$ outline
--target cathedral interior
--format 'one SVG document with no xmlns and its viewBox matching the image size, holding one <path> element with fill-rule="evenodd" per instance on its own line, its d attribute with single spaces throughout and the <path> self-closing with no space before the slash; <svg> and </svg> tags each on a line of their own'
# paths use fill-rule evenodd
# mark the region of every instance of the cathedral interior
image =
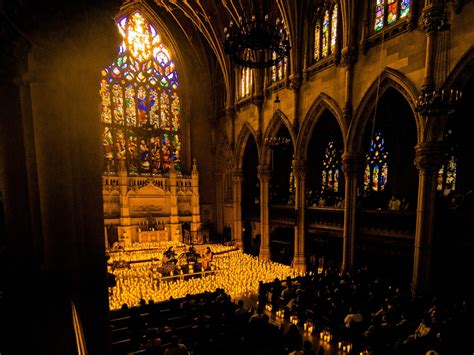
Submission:
<svg viewBox="0 0 474 355">
<path fill-rule="evenodd" d="M 474 170 L 472 136 L 468 121 L 474 100 L 474 2 L 470 0 L 72 0 L 0 1 L 0 354 L 426 354 L 472 354 L 474 347 L 469 337 L 474 305 L 469 276 L 474 270 L 471 258 L 474 252 Z M 172 248 L 183 251 L 172 265 L 163 259 Z M 191 257 L 195 247 L 202 256 L 202 263 Z"/>
</svg>

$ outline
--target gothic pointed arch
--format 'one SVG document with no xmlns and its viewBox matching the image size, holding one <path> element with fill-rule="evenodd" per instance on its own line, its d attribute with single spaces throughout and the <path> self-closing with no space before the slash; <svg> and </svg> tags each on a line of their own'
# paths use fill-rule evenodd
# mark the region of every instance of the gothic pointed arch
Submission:
<svg viewBox="0 0 474 355">
<path fill-rule="evenodd" d="M 424 132 L 420 117 L 416 111 L 416 103 L 418 96 L 418 91 L 408 78 L 398 71 L 390 68 L 386 68 L 374 81 L 365 94 L 356 110 L 348 130 L 347 149 L 354 152 L 360 151 L 361 147 L 363 134 L 368 123 L 371 119 L 376 105 L 377 98 L 379 98 L 390 88 L 392 88 L 401 94 L 410 107 L 414 117 L 417 131 L 417 142 L 422 141 Z"/>
<path fill-rule="evenodd" d="M 336 101 L 326 94 L 325 93 L 321 93 L 311 106 L 304 119 L 296 142 L 295 159 L 303 160 L 307 160 L 307 150 L 314 128 L 319 121 L 325 110 L 329 111 L 334 116 L 341 131 L 341 134 L 343 138 L 344 146 L 346 145 L 346 126 L 344 122 L 342 111 Z"/>
<path fill-rule="evenodd" d="M 243 159 L 246 147 L 249 139 L 253 139 L 258 147 L 255 131 L 248 122 L 245 122 L 238 136 L 235 147 L 234 154 L 234 160 L 235 168 L 240 170 L 243 166 Z"/>
<path fill-rule="evenodd" d="M 268 125 L 263 137 L 263 141 L 264 143 L 261 148 L 260 159 L 262 164 L 266 165 L 270 165 L 271 161 L 271 157 L 269 145 L 265 144 L 270 138 L 276 136 L 281 127 L 284 126 L 286 127 L 290 136 L 292 148 L 295 149 L 296 137 L 292 126 L 289 120 L 284 113 L 279 110 L 277 110 L 274 114 Z"/>
<path fill-rule="evenodd" d="M 181 104 L 181 96 L 177 70 L 170 51 L 163 42 L 160 34 L 154 26 L 138 9 L 120 17 L 117 22 L 118 30 L 123 39 L 116 58 L 109 66 L 103 68 L 99 92 L 101 97 L 100 114 L 103 132 L 103 140 L 104 168 L 105 174 L 114 174 L 123 169 L 130 175 L 155 175 L 166 173 L 172 165 L 178 170 L 182 169 L 181 158 L 182 153 Z"/>
</svg>

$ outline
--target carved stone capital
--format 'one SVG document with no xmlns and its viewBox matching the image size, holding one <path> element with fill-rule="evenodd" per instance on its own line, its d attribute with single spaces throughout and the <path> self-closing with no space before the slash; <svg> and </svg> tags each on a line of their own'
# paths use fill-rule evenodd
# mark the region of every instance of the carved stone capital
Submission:
<svg viewBox="0 0 474 355">
<path fill-rule="evenodd" d="M 305 162 L 302 160 L 294 160 L 292 165 L 293 173 L 296 179 L 300 180 L 304 180 L 306 176 L 306 173 L 307 171 Z"/>
<path fill-rule="evenodd" d="M 342 169 L 344 173 L 347 177 L 351 177 L 353 178 L 357 177 L 357 176 L 361 170 L 361 168 L 363 160 L 361 159 L 361 155 L 353 153 L 344 153 L 342 156 Z"/>
<path fill-rule="evenodd" d="M 444 3 L 439 1 L 435 0 L 425 6 L 422 12 L 421 23 L 421 29 L 428 34 L 434 32 L 441 32 L 449 29 L 449 24 Z"/>
<path fill-rule="evenodd" d="M 233 181 L 239 183 L 237 182 L 242 182 L 244 177 L 243 170 L 239 169 L 233 169 L 231 173 L 232 179 Z"/>
<path fill-rule="evenodd" d="M 342 60 L 342 64 L 346 66 L 348 69 L 352 69 L 356 61 L 356 52 L 354 48 L 345 47 L 341 50 Z"/>
<path fill-rule="evenodd" d="M 415 146 L 415 156 L 414 163 L 416 167 L 420 174 L 427 173 L 432 173 L 438 171 L 441 165 L 442 159 L 442 150 L 440 145 L 436 143 L 425 143 Z"/>
<path fill-rule="evenodd" d="M 271 177 L 271 169 L 266 165 L 259 165 L 257 169 L 258 173 L 258 177 L 261 182 L 263 183 L 267 183 L 270 181 Z"/>
<path fill-rule="evenodd" d="M 301 88 L 302 82 L 302 78 L 300 75 L 294 74 L 295 75 L 291 75 L 289 79 L 290 79 L 290 87 L 293 91 L 297 91 Z"/>
</svg>

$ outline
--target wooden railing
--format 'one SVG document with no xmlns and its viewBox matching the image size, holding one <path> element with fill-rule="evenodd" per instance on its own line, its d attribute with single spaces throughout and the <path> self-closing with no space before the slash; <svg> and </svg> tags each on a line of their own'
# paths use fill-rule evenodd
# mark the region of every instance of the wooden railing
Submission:
<svg viewBox="0 0 474 355">
<path fill-rule="evenodd" d="M 295 211 L 295 207 L 292 205 L 272 205 L 269 207 L 270 217 L 270 221 L 274 222 L 278 222 L 284 224 L 290 225 L 294 225 L 296 220 L 295 219 L 296 215 Z"/>
<path fill-rule="evenodd" d="M 363 209 L 359 211 L 358 221 L 359 231 L 363 234 L 388 236 L 393 237 L 413 238 L 415 234 L 416 224 L 416 215 L 415 211 L 398 211 L 376 210 Z"/>
<path fill-rule="evenodd" d="M 306 211 L 306 222 L 309 227 L 316 228 L 328 229 L 337 230 L 342 230 L 344 221 L 344 210 L 339 208 L 325 207 L 308 207 Z"/>
</svg>

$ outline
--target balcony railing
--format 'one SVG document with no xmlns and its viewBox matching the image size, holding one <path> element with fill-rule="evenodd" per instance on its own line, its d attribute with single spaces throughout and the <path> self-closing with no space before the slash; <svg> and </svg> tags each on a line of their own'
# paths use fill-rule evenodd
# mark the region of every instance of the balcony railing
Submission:
<svg viewBox="0 0 474 355">
<path fill-rule="evenodd" d="M 362 234 L 377 235 L 393 237 L 413 238 L 415 234 L 416 224 L 416 216 L 415 211 L 399 211 L 373 210 L 365 209 L 359 211 L 358 222 L 359 229 Z"/>
<path fill-rule="evenodd" d="M 344 210 L 339 208 L 327 207 L 308 207 L 306 211 L 306 222 L 309 227 L 327 229 L 341 231 L 343 230 L 344 218 Z"/>
<path fill-rule="evenodd" d="M 279 222 L 283 224 L 291 225 L 295 225 L 296 220 L 296 216 L 295 207 L 292 205 L 269 205 L 269 211 L 270 221 L 275 222 Z"/>
</svg>

